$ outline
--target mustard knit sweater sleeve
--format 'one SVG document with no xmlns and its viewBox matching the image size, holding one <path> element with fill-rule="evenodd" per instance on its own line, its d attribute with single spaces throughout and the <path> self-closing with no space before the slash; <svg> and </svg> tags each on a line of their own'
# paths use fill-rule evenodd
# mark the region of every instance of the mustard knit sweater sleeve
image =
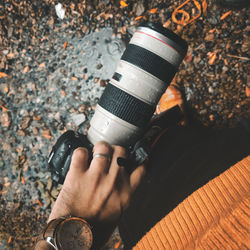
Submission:
<svg viewBox="0 0 250 250">
<path fill-rule="evenodd" d="M 133 249 L 212 249 L 250 249 L 250 200 L 249 196 L 250 192 L 250 155 L 244 159 L 196 191 L 187 198 L 153 227 L 137 244 Z"/>
</svg>

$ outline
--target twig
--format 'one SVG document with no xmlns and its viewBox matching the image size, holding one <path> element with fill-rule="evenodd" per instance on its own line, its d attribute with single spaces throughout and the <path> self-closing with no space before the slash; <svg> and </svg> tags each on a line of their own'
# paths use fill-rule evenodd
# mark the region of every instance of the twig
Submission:
<svg viewBox="0 0 250 250">
<path fill-rule="evenodd" d="M 244 60 L 249 60 L 250 58 L 246 57 L 244 57 L 232 55 L 228 54 L 230 55 L 226 55 L 229 57 L 236 58 Z"/>
</svg>

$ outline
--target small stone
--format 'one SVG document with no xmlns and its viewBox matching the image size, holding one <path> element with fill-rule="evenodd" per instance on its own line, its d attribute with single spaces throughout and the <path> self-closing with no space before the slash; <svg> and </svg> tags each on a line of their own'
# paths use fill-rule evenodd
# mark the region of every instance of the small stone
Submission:
<svg viewBox="0 0 250 250">
<path fill-rule="evenodd" d="M 209 94 L 210 93 L 213 93 L 214 91 L 214 89 L 210 86 L 208 89 Z"/>
<path fill-rule="evenodd" d="M 41 63 L 38 67 L 39 72 L 41 70 L 46 66 L 45 62 Z"/>
<path fill-rule="evenodd" d="M 31 117 L 27 116 L 23 117 L 23 118 L 21 122 L 21 126 L 20 124 L 21 128 L 21 129 L 25 129 L 28 128 L 31 122 Z"/>
<path fill-rule="evenodd" d="M 32 131 L 34 135 L 38 135 L 39 132 L 38 128 L 34 127 L 32 127 Z"/>
<path fill-rule="evenodd" d="M 80 105 L 80 107 L 78 109 L 79 112 L 82 113 L 87 110 L 87 104 L 84 104 Z"/>
<path fill-rule="evenodd" d="M 203 115 L 207 113 L 207 111 L 208 110 L 204 109 L 199 112 L 201 116 L 202 115 Z"/>
<path fill-rule="evenodd" d="M 82 124 L 84 121 L 85 123 L 86 118 L 84 114 L 74 114 L 71 116 L 74 123 L 78 126 Z"/>
<path fill-rule="evenodd" d="M 33 120 L 36 121 L 42 120 L 40 119 L 42 118 L 41 115 L 37 115 L 37 114 L 33 116 Z"/>
<path fill-rule="evenodd" d="M 98 82 L 100 78 L 96 77 L 94 79 L 94 83 L 97 83 Z"/>
<path fill-rule="evenodd" d="M 100 69 L 104 66 L 100 63 L 101 64 L 98 64 L 96 68 L 99 70 Z"/>
<path fill-rule="evenodd" d="M 105 87 L 106 85 L 106 80 L 102 80 L 101 79 L 100 84 L 101 87 Z"/>
<path fill-rule="evenodd" d="M 21 129 L 17 131 L 17 135 L 23 137 L 25 136 L 25 134 L 24 130 Z"/>
<path fill-rule="evenodd" d="M 10 125 L 12 120 L 10 112 L 6 111 L 7 110 L 2 110 L 1 115 L 1 119 L 0 117 L 1 124 L 3 127 L 7 127 L 7 129 Z"/>
<path fill-rule="evenodd" d="M 210 100 L 206 100 L 208 101 L 205 101 L 206 106 L 210 106 L 212 103 L 212 101 Z"/>
<path fill-rule="evenodd" d="M 25 74 L 29 71 L 29 67 L 27 66 L 26 66 L 23 71 L 23 74 Z"/>
</svg>

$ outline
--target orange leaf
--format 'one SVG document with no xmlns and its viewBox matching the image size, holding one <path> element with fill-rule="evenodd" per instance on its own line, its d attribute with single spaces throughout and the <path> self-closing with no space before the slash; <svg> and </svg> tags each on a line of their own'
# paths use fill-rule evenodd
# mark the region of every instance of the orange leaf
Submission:
<svg viewBox="0 0 250 250">
<path fill-rule="evenodd" d="M 250 89 L 247 85 L 246 87 L 246 91 L 244 92 L 246 92 L 246 96 L 249 97 L 250 97 Z"/>
<path fill-rule="evenodd" d="M 26 66 L 23 71 L 23 74 L 27 73 L 29 70 L 29 68 L 30 67 Z"/>
<path fill-rule="evenodd" d="M 5 77 L 9 76 L 5 73 L 3 72 L 2 72 L 0 72 L 0 78 Z"/>
<path fill-rule="evenodd" d="M 25 180 L 24 180 L 23 176 L 21 176 L 21 180 L 23 184 L 25 184 Z"/>
<path fill-rule="evenodd" d="M 217 56 L 216 57 L 216 53 L 213 53 L 208 63 L 211 65 L 213 64 Z"/>
<path fill-rule="evenodd" d="M 23 169 L 23 171 L 27 171 L 28 170 L 28 166 L 25 166 Z"/>
<path fill-rule="evenodd" d="M 114 248 L 116 249 L 121 245 L 121 241 L 119 241 L 115 244 Z"/>
<path fill-rule="evenodd" d="M 172 18 L 175 23 L 184 25 L 185 24 L 190 20 L 190 16 L 186 11 L 182 10 L 175 10 L 172 15 Z M 180 20 L 177 19 L 176 16 L 179 12 L 180 13 L 182 14 L 182 19 Z"/>
<path fill-rule="evenodd" d="M 144 17 L 141 16 L 137 16 L 135 19 L 135 20 L 139 20 Z"/>
<path fill-rule="evenodd" d="M 221 16 L 220 20 L 224 20 L 231 12 L 231 10 L 227 12 Z"/>
<path fill-rule="evenodd" d="M 8 110 L 8 109 L 1 105 L 0 106 L 3 110 L 9 111 Z"/>
<path fill-rule="evenodd" d="M 44 137 L 48 139 L 51 139 L 53 137 L 51 135 L 46 132 L 45 132 L 41 135 Z"/>
<path fill-rule="evenodd" d="M 62 95 L 65 96 L 66 96 L 66 92 L 63 90 L 61 90 Z"/>
<path fill-rule="evenodd" d="M 41 206 L 42 208 L 43 204 L 39 199 L 38 202 L 39 206 Z"/>
<path fill-rule="evenodd" d="M 121 8 L 122 7 L 127 7 L 129 5 L 124 1 L 120 1 Z"/>
<path fill-rule="evenodd" d="M 3 195 L 7 193 L 7 190 L 3 191 L 1 191 L 2 196 Z"/>
<path fill-rule="evenodd" d="M 79 79 L 78 78 L 73 76 L 72 79 L 73 80 L 75 81 Z"/>
<path fill-rule="evenodd" d="M 202 4 L 203 12 L 204 13 L 208 12 L 207 11 L 207 1 L 205 0 L 203 0 Z"/>
<path fill-rule="evenodd" d="M 12 183 L 8 182 L 4 184 L 2 185 L 6 187 L 7 187 Z"/>
<path fill-rule="evenodd" d="M 63 47 L 65 48 L 63 49 L 66 49 L 68 44 L 68 42 L 65 42 Z"/>
<path fill-rule="evenodd" d="M 12 236 L 9 236 L 8 243 L 8 244 L 11 243 L 12 239 Z"/>
<path fill-rule="evenodd" d="M 150 13 L 153 14 L 157 12 L 157 8 L 154 8 L 150 10 Z"/>
</svg>

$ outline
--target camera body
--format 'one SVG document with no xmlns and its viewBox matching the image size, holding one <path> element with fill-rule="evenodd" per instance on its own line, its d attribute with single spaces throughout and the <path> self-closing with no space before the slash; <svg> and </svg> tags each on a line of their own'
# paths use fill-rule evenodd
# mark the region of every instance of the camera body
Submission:
<svg viewBox="0 0 250 250">
<path fill-rule="evenodd" d="M 48 162 L 55 182 L 63 183 L 65 177 L 69 167 L 73 151 L 78 147 L 87 147 L 91 156 L 93 146 L 98 140 L 106 141 L 111 144 L 123 146 L 129 150 L 130 156 L 128 160 L 130 164 L 129 171 L 147 159 L 150 153 L 152 143 L 162 130 L 173 122 L 175 123 L 181 119 L 181 112 L 177 107 L 163 115 L 150 122 L 160 98 L 171 82 L 179 66 L 186 54 L 188 46 L 186 42 L 171 31 L 163 27 L 159 24 L 145 23 L 138 27 L 126 49 L 123 54 L 115 72 L 112 78 L 108 84 L 96 107 L 94 116 L 91 120 L 89 130 L 87 136 L 68 131 L 60 137 L 50 153 Z"/>
</svg>

